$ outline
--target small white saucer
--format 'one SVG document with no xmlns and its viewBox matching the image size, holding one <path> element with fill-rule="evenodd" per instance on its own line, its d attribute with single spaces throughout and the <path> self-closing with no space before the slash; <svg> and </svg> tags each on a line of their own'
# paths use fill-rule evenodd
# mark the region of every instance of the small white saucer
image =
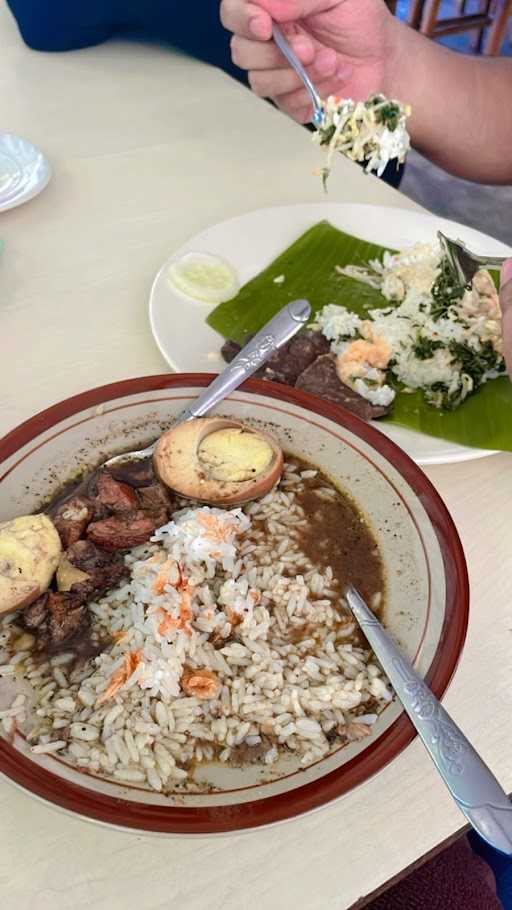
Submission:
<svg viewBox="0 0 512 910">
<path fill-rule="evenodd" d="M 0 212 L 13 208 L 33 198 L 43 190 L 49 181 L 52 173 L 50 165 L 39 150 L 27 140 L 8 133 L 0 133 Z"/>
</svg>

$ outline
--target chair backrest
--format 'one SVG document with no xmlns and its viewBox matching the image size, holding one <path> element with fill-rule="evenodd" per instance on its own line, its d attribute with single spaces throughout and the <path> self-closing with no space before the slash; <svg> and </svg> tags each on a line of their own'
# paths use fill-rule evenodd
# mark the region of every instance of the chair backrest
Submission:
<svg viewBox="0 0 512 910">
<path fill-rule="evenodd" d="M 475 32 L 476 40 L 472 50 L 489 55 L 499 55 L 506 34 L 509 18 L 512 13 L 512 0 L 481 0 L 480 9 L 467 12 L 465 0 L 459 0 L 453 15 L 441 17 L 441 0 L 414 0 L 409 15 L 409 24 L 430 38 L 437 38 L 469 31 Z M 484 35 L 486 28 L 488 31 L 484 42 Z"/>
</svg>

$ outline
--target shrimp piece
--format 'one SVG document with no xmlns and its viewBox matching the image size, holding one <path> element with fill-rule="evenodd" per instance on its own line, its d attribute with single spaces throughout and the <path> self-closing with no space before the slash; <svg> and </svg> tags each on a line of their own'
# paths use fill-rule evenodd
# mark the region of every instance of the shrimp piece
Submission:
<svg viewBox="0 0 512 910">
<path fill-rule="evenodd" d="M 186 695 L 195 697 L 202 700 L 205 700 L 217 698 L 222 687 L 219 679 L 213 672 L 203 668 L 195 669 L 185 666 L 183 672 L 180 682 L 182 688 Z"/>
<path fill-rule="evenodd" d="M 490 341 L 496 352 L 501 354 L 503 350 L 501 311 L 498 292 L 491 276 L 486 270 L 479 270 L 473 278 L 471 288 L 466 290 L 461 303 L 461 311 L 463 316 L 469 320 L 471 329 L 479 338 L 482 343 Z"/>
<path fill-rule="evenodd" d="M 142 651 L 126 652 L 123 665 L 116 671 L 112 674 L 109 685 L 105 691 L 98 697 L 96 704 L 100 705 L 114 696 L 133 674 L 142 660 Z"/>
<path fill-rule="evenodd" d="M 163 595 L 165 592 L 165 587 L 169 584 L 176 587 L 179 583 L 181 578 L 181 572 L 175 561 L 171 559 L 167 559 L 161 566 L 158 574 L 152 586 L 152 592 L 157 595 Z"/>
<path fill-rule="evenodd" d="M 226 522 L 224 527 L 214 515 L 212 515 L 201 512 L 197 514 L 197 522 L 205 528 L 205 532 L 203 536 L 207 539 L 215 543 L 222 543 L 229 542 L 233 529 L 230 523 Z"/>
<path fill-rule="evenodd" d="M 385 370 L 391 357 L 392 351 L 390 346 L 386 340 L 376 334 L 372 328 L 366 322 L 362 326 L 366 337 L 350 343 L 344 351 L 337 356 L 336 367 L 337 375 L 342 382 L 349 385 L 357 378 L 364 378 L 370 369 Z"/>
<path fill-rule="evenodd" d="M 179 618 L 174 617 L 167 613 L 162 608 L 158 611 L 162 618 L 159 624 L 158 629 L 159 634 L 163 636 L 174 630 L 183 630 L 189 637 L 193 634 L 190 625 L 190 621 L 192 617 L 192 599 L 194 587 L 185 576 L 183 572 L 183 568 L 180 564 L 177 568 L 179 575 L 178 579 L 174 585 L 181 595 L 180 606 L 180 613 Z"/>
<path fill-rule="evenodd" d="M 158 631 L 161 636 L 165 637 L 170 631 L 176 630 L 180 628 L 180 620 L 173 617 L 169 614 L 164 611 L 165 610 L 160 610 L 159 613 L 162 618 L 158 626 Z"/>
<path fill-rule="evenodd" d="M 474 276 L 472 281 L 472 285 L 480 297 L 484 297 L 498 299 L 498 294 L 493 280 L 488 271 L 484 269 L 480 269 Z"/>
<path fill-rule="evenodd" d="M 228 620 L 230 623 L 232 628 L 234 628 L 242 623 L 243 619 L 243 615 L 235 610 L 231 608 L 227 608 L 227 612 L 226 610 Z"/>
</svg>

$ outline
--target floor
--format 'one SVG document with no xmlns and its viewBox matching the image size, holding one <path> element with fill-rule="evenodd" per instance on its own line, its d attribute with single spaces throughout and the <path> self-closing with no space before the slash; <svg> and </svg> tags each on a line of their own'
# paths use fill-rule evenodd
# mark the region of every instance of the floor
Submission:
<svg viewBox="0 0 512 910">
<path fill-rule="evenodd" d="M 478 229 L 512 245 L 512 187 L 493 187 L 479 185 L 450 176 L 413 151 L 409 155 L 400 189 L 411 198 L 437 214 L 450 218 Z M 446 44 L 461 52 L 471 52 L 472 33 L 466 33 L 441 40 Z M 409 6 L 408 0 L 399 0 L 398 15 L 406 19 Z M 443 15 L 452 15 L 456 4 L 451 0 L 447 0 L 443 5 Z M 511 31 L 503 49 L 503 54 L 512 57 Z M 478 8 L 478 1 L 473 0 L 470 9 Z"/>
</svg>

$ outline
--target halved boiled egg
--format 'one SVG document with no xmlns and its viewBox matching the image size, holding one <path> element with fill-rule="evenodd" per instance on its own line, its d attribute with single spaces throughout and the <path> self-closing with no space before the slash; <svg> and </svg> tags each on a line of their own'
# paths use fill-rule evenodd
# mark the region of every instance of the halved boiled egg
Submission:
<svg viewBox="0 0 512 910">
<path fill-rule="evenodd" d="M 20 609 L 29 605 L 47 590 L 59 562 L 62 546 L 58 532 L 49 517 L 44 514 L 26 515 L 0 523 L 0 614 Z"/>
<path fill-rule="evenodd" d="M 228 505 L 241 504 L 264 496 L 280 479 L 283 468 L 283 453 L 276 441 L 268 434 L 228 419 L 213 417 L 199 418 L 177 425 L 162 435 L 157 444 L 154 455 L 155 470 L 161 481 L 184 497 L 211 504 Z"/>
</svg>

